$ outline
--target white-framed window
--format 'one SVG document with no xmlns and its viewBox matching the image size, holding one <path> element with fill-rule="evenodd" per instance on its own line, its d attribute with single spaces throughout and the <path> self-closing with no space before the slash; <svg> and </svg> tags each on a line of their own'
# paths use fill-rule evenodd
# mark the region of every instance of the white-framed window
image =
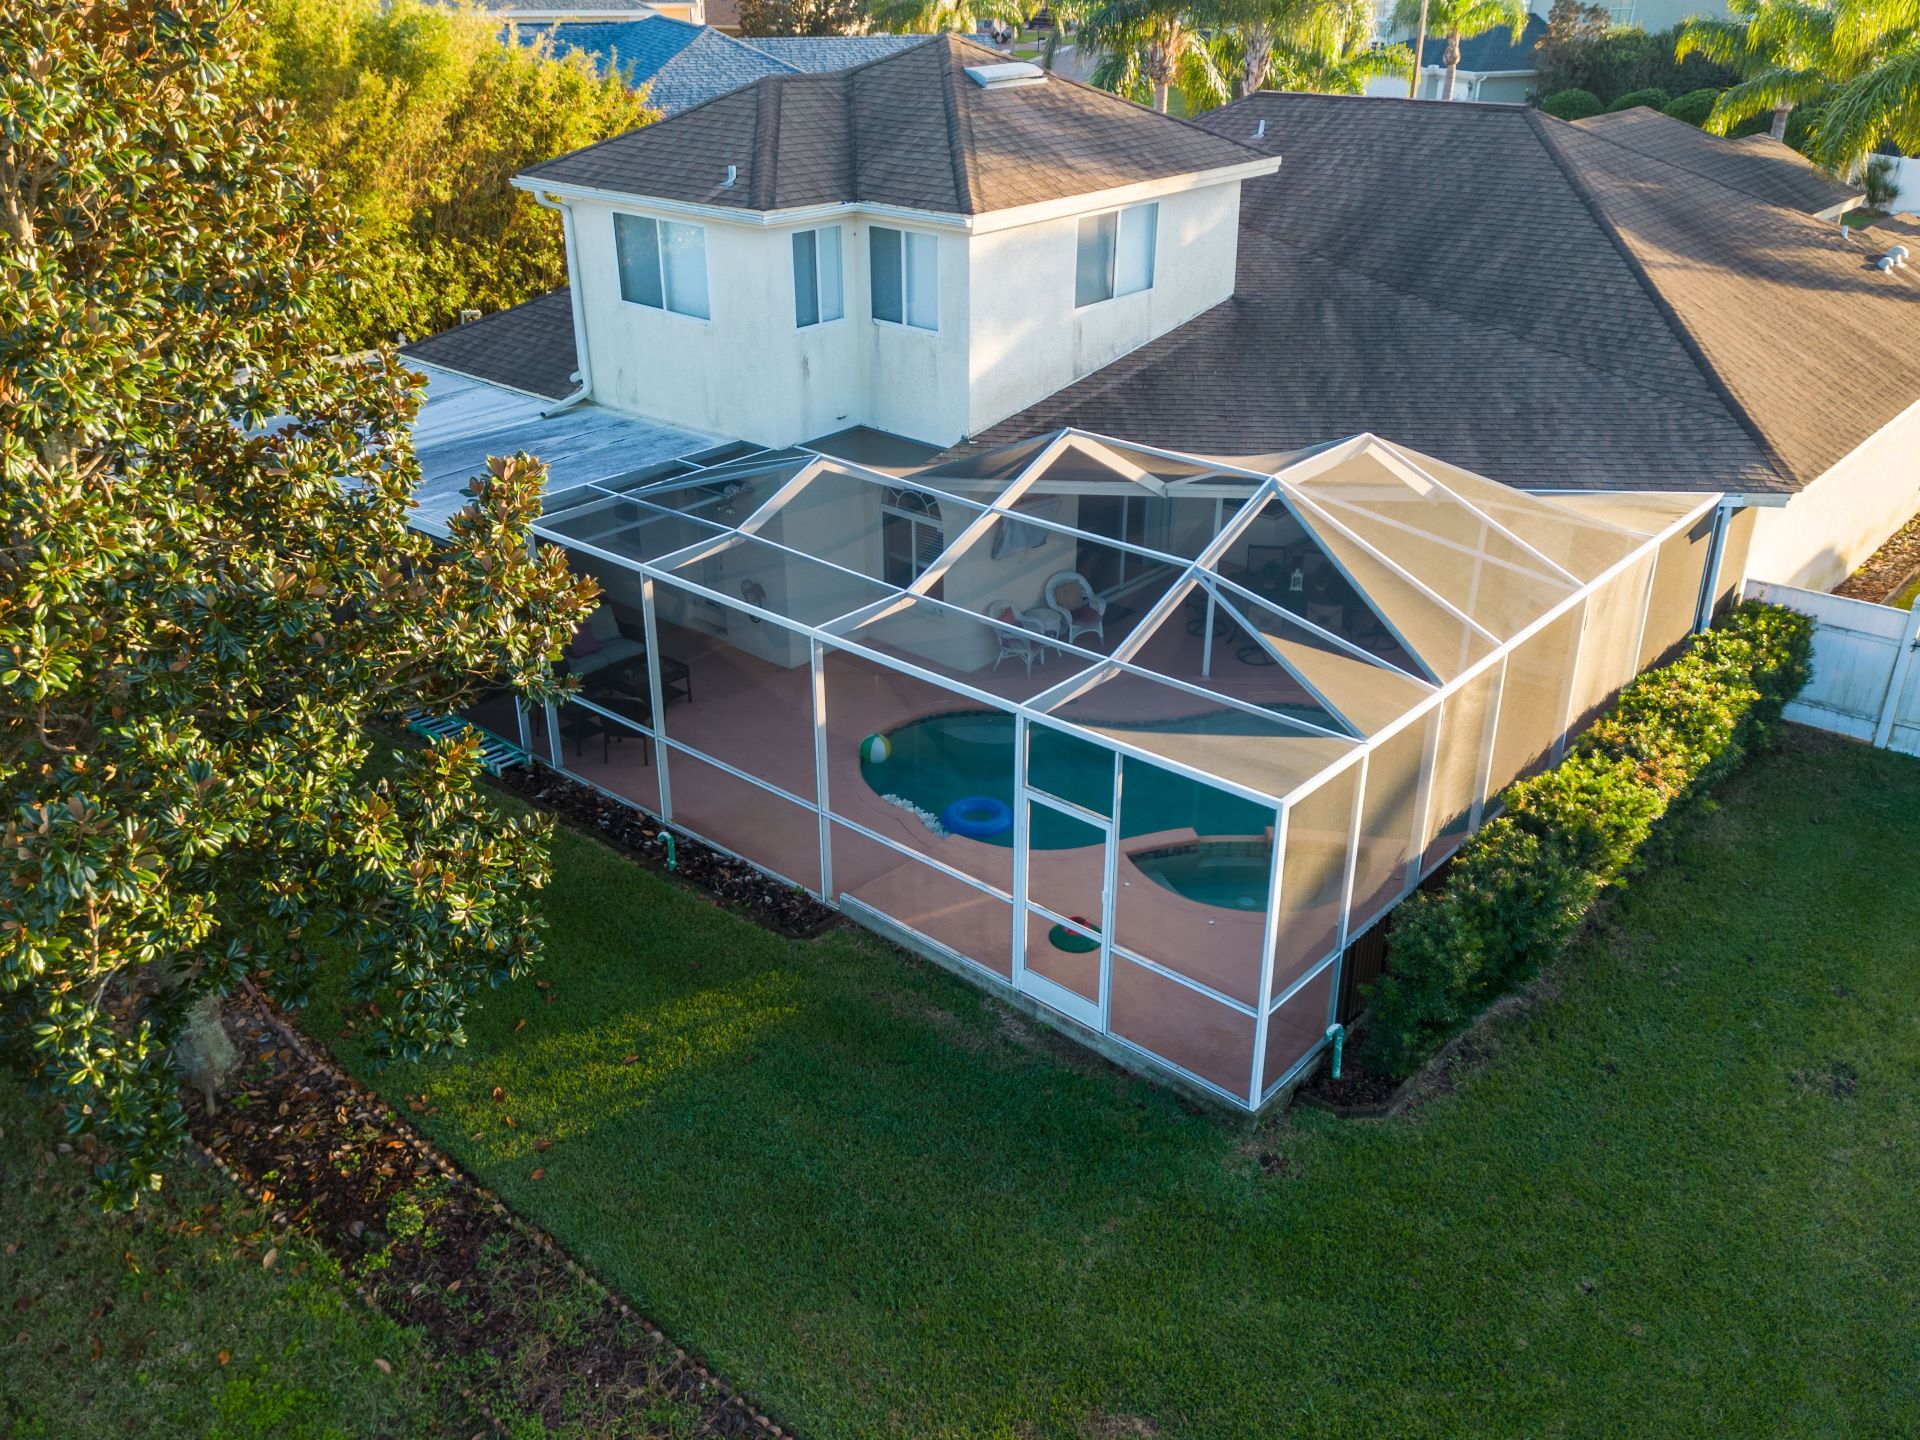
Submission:
<svg viewBox="0 0 1920 1440">
<path fill-rule="evenodd" d="M 946 548 L 938 500 L 930 494 L 901 487 L 886 487 L 881 504 L 882 526 L 883 579 L 890 585 L 906 588 L 918 580 Z M 929 590 L 934 599 L 942 598 L 943 580 L 935 582 Z"/>
<path fill-rule="evenodd" d="M 930 331 L 938 330 L 938 240 L 933 235 L 878 226 L 870 227 L 870 280 L 873 319 Z"/>
<path fill-rule="evenodd" d="M 792 239 L 796 327 L 803 328 L 842 318 L 844 314 L 842 228 L 835 225 L 794 232 Z"/>
<path fill-rule="evenodd" d="M 704 226 L 617 213 L 613 216 L 616 254 L 622 298 L 628 302 L 705 320 L 710 318 Z"/>
<path fill-rule="evenodd" d="M 1074 294 L 1076 309 L 1153 287 L 1154 277 L 1158 204 L 1154 202 L 1080 219 Z"/>
</svg>

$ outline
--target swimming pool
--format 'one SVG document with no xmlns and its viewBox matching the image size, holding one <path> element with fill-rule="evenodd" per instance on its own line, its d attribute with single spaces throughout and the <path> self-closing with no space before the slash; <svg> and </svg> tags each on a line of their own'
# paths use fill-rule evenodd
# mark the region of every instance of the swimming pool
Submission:
<svg viewBox="0 0 1920 1440">
<path fill-rule="evenodd" d="M 1141 872 L 1160 886 L 1192 901 L 1232 909 L 1254 911 L 1264 910 L 1273 855 L 1270 842 L 1232 840 L 1198 842 L 1133 852 L 1128 857 Z"/>
<path fill-rule="evenodd" d="M 983 796 L 1012 805 L 1015 718 L 998 711 L 956 711 L 925 717 L 888 732 L 890 757 L 877 762 L 862 754 L 862 777 L 881 796 L 897 796 L 936 816 L 962 796 Z M 1128 761 L 1119 834 L 1129 836 L 1189 828 L 1202 836 L 1264 836 L 1273 823 L 1271 811 L 1155 766 Z M 1111 752 L 1048 727 L 1033 726 L 1029 760 L 1032 775 L 1052 793 L 1090 808 L 1104 808 L 1104 797 L 1111 794 Z M 1035 806 L 1029 845 L 1043 849 L 1075 848 L 1091 843 L 1086 826 L 1058 812 Z M 982 841 L 1011 848 L 1011 829 Z"/>
</svg>

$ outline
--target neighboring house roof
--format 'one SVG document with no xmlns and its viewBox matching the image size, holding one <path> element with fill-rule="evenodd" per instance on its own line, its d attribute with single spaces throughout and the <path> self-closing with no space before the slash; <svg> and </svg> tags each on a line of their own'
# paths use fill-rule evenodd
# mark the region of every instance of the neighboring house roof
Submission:
<svg viewBox="0 0 1920 1440">
<path fill-rule="evenodd" d="M 741 42 L 788 64 L 797 71 L 814 73 L 847 69 L 922 43 L 929 37 L 922 35 L 875 34 L 795 37 L 745 37 Z"/>
<path fill-rule="evenodd" d="M 603 66 L 616 69 L 633 85 L 647 84 L 649 104 L 668 116 L 738 89 L 766 75 L 795 73 L 793 67 L 709 26 L 696 26 L 660 15 L 642 20 L 607 24 L 564 24 L 538 28 L 515 27 L 523 45 L 550 36 L 556 51 L 580 50 L 596 58 Z"/>
<path fill-rule="evenodd" d="M 517 179 L 753 211 L 861 201 L 942 213 L 969 215 L 1266 160 L 1259 151 L 1190 123 L 1161 115 L 1104 92 L 1049 75 L 1044 82 L 986 89 L 965 74 L 967 66 L 1003 63 L 1005 56 L 946 34 L 846 71 L 771 76 L 669 118 L 528 169 Z M 738 168 L 734 185 L 724 184 L 729 165 Z"/>
<path fill-rule="evenodd" d="M 577 366 L 570 294 L 565 288 L 404 346 L 401 353 L 415 360 L 465 376 L 520 390 L 548 399 L 561 399 L 576 387 L 572 378 Z"/>
<path fill-rule="evenodd" d="M 1517 41 L 1512 31 L 1504 26 L 1461 41 L 1460 70 L 1478 73 L 1527 72 L 1538 68 L 1534 48 L 1547 33 L 1547 22 L 1538 14 L 1531 13 Z M 1422 51 L 1422 66 L 1444 67 L 1447 37 L 1430 33 Z"/>
<path fill-rule="evenodd" d="M 1863 192 L 1830 176 L 1788 146 L 1764 134 L 1733 140 L 1709 134 L 1693 125 L 1643 106 L 1573 121 L 1579 127 L 1655 159 L 1787 208 L 1832 219 L 1860 202 Z"/>
<path fill-rule="evenodd" d="M 1202 116 L 1201 124 L 1286 156 L 1283 170 L 1243 185 L 1236 297 L 976 437 L 988 446 L 1071 425 L 1150 444 L 1220 455 L 1274 453 L 1366 430 L 1527 489 L 1685 488 L 1788 493 L 1812 481 L 1920 398 L 1920 275 L 1875 273 L 1866 249 L 1830 227 L 1579 128 L 1519 107 L 1262 93 Z"/>
<path fill-rule="evenodd" d="M 743 40 L 714 28 L 656 15 L 644 19 L 609 23 L 566 23 L 543 26 L 518 25 L 515 32 L 523 45 L 550 38 L 557 52 L 582 51 L 623 75 L 631 85 L 647 84 L 649 103 L 664 114 L 673 115 L 740 88 L 764 76 L 832 71 L 862 64 L 924 42 L 927 36 L 848 36 Z"/>
</svg>

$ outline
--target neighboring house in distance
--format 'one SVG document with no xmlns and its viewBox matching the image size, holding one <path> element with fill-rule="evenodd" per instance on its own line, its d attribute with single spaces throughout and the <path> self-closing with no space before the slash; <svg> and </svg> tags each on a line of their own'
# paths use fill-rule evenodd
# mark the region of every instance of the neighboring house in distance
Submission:
<svg viewBox="0 0 1920 1440">
<path fill-rule="evenodd" d="M 1532 51 L 1547 32 L 1546 21 L 1538 14 L 1531 14 L 1520 37 L 1516 40 L 1511 30 L 1502 28 L 1463 41 L 1453 100 L 1524 104 L 1534 87 L 1538 73 Z M 1419 98 L 1439 99 L 1444 90 L 1446 37 L 1429 34 L 1423 50 Z M 1369 81 L 1367 95 L 1407 98 L 1408 80 L 1403 73 Z M 1412 34 L 1393 36 L 1411 47 Z"/>
<path fill-rule="evenodd" d="M 668 119 L 525 171 L 515 185 L 566 206 L 577 333 L 593 396 L 602 404 L 766 445 L 785 445 L 850 426 L 867 426 L 938 446 L 954 444 L 1180 325 L 1233 295 L 1241 181 L 1277 171 L 1280 158 L 943 35 L 850 71 L 769 77 Z"/>
<path fill-rule="evenodd" d="M 605 24 L 634 21 L 663 16 L 695 25 L 708 23 L 706 0 L 598 0 L 473 0 L 475 9 L 516 25 L 540 25 L 562 23 Z M 735 20 L 738 14 L 736 0 L 727 0 Z"/>
<path fill-rule="evenodd" d="M 593 56 L 603 67 L 614 66 L 635 86 L 647 85 L 650 104 L 669 117 L 766 76 L 816 73 L 845 69 L 913 47 L 927 37 L 887 35 L 741 39 L 708 25 L 659 16 L 614 23 L 564 23 L 548 26 L 516 25 L 514 34 L 525 45 L 550 37 L 557 51 L 579 50 Z"/>
</svg>

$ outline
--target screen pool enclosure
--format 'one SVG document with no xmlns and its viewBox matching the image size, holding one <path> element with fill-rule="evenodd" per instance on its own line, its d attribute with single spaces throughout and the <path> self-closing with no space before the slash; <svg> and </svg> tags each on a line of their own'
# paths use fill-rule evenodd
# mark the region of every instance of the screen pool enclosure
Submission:
<svg viewBox="0 0 1920 1440">
<path fill-rule="evenodd" d="M 923 470 L 888 474 L 801 449 L 698 464 L 685 461 L 552 494 L 535 533 L 599 580 L 603 596 L 566 651 L 579 697 L 542 715 L 492 696 L 467 713 L 554 766 L 821 897 L 857 919 L 1030 1005 L 1108 1055 L 1256 1109 L 1318 1052 L 1338 1000 L 1342 951 L 1452 852 L 1511 780 L 1555 762 L 1573 733 L 1628 679 L 1683 640 L 1720 595 L 1718 496 L 1651 494 L 1538 498 L 1367 435 L 1291 456 L 1221 462 L 1065 431 Z"/>
</svg>

